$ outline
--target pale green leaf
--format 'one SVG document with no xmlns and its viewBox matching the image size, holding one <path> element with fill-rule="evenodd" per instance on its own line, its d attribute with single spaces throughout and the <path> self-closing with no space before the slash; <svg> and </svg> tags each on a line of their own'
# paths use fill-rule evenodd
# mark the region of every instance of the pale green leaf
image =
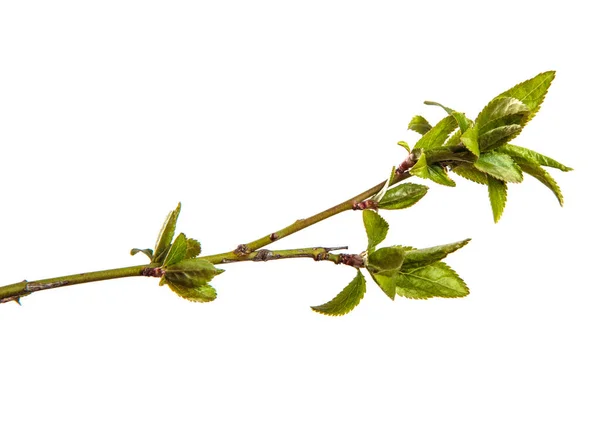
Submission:
<svg viewBox="0 0 600 432">
<path fill-rule="evenodd" d="M 523 103 L 518 99 L 510 97 L 497 97 L 490 102 L 481 112 L 476 119 L 476 123 L 478 126 L 480 136 L 485 133 L 500 126 L 511 125 L 522 125 L 524 118 L 530 113 L 528 106 Z"/>
<path fill-rule="evenodd" d="M 464 132 L 461 136 L 460 140 L 470 152 L 479 157 L 480 153 L 478 139 L 479 135 L 478 134 L 478 129 L 476 124 L 475 124 Z"/>
<path fill-rule="evenodd" d="M 530 175 L 538 180 L 552 191 L 558 200 L 561 206 L 563 206 L 564 202 L 563 196 L 559 186 L 549 173 L 545 170 L 539 165 L 535 164 L 523 163 L 518 163 L 524 172 Z"/>
<path fill-rule="evenodd" d="M 465 114 L 452 109 L 445 106 L 439 103 L 430 101 L 425 101 L 424 104 L 429 105 L 433 105 L 438 106 L 444 109 L 448 114 L 453 116 L 457 122 L 461 132 L 465 132 L 469 127 L 471 122 L 465 115 Z"/>
<path fill-rule="evenodd" d="M 405 255 L 402 267 L 402 271 L 407 271 L 414 268 L 425 266 L 443 259 L 449 254 L 454 252 L 468 244 L 471 239 L 466 239 L 462 241 L 421 249 L 405 248 Z"/>
<path fill-rule="evenodd" d="M 499 95 L 498 97 L 511 97 L 517 99 L 526 105 L 530 111 L 527 121 L 531 120 L 534 117 L 543 101 L 555 76 L 555 71 L 547 71 L 517 85 Z"/>
<path fill-rule="evenodd" d="M 199 241 L 191 238 L 188 238 L 186 244 L 186 251 L 185 258 L 194 258 L 198 256 L 201 252 L 201 245 Z"/>
<path fill-rule="evenodd" d="M 407 271 L 401 270 L 396 279 L 396 290 L 398 295 L 414 299 L 425 299 L 435 297 L 454 298 L 468 296 L 469 290 L 465 283 L 449 266 L 442 262 L 435 262 L 426 266 L 411 269 Z"/>
<path fill-rule="evenodd" d="M 399 141 L 397 144 L 402 147 L 409 153 L 411 152 L 410 146 L 409 146 L 407 142 L 403 141 Z"/>
<path fill-rule="evenodd" d="M 522 128 L 520 125 L 516 124 L 500 126 L 484 133 L 479 136 L 478 140 L 481 151 L 487 151 L 492 150 L 505 144 L 516 137 L 521 132 Z"/>
<path fill-rule="evenodd" d="M 448 137 L 457 127 L 457 120 L 452 116 L 447 116 L 439 122 L 419 139 L 413 149 L 419 149 L 419 148 L 427 150 L 443 146 L 444 143 Z"/>
<path fill-rule="evenodd" d="M 138 253 L 142 253 L 145 255 L 152 261 L 153 255 L 153 250 L 151 249 L 142 249 L 134 248 L 132 249 L 131 249 L 130 253 L 132 256 L 137 254 Z"/>
<path fill-rule="evenodd" d="M 446 141 L 444 144 L 444 147 L 451 147 L 457 145 L 461 142 L 462 132 L 460 129 L 457 129 Z"/>
<path fill-rule="evenodd" d="M 459 165 L 453 168 L 452 172 L 464 178 L 479 184 L 483 184 L 487 185 L 487 174 L 480 171 L 475 168 L 470 164 L 466 164 L 462 165 Z"/>
<path fill-rule="evenodd" d="M 364 277 L 361 272 L 357 269 L 357 275 L 337 296 L 330 301 L 319 306 L 314 306 L 310 307 L 315 311 L 327 315 L 337 315 L 337 316 L 346 314 L 355 308 L 363 298 L 366 291 L 366 282 Z"/>
<path fill-rule="evenodd" d="M 181 261 L 185 258 L 186 254 L 187 246 L 187 240 L 186 236 L 182 233 L 180 233 L 175 240 L 171 246 L 163 262 L 163 266 L 169 266 L 177 263 Z"/>
<path fill-rule="evenodd" d="M 416 164 L 411 168 L 410 172 L 414 175 L 425 179 L 429 179 L 437 183 L 447 186 L 452 186 L 452 187 L 456 185 L 452 179 L 448 177 L 446 170 L 441 166 L 437 164 L 428 165 L 425 153 L 424 151 L 419 158 Z"/>
<path fill-rule="evenodd" d="M 390 174 L 386 182 L 382 188 L 377 193 L 377 194 L 372 197 L 372 200 L 378 203 L 381 199 L 386 193 L 388 189 L 391 182 L 395 179 L 396 172 L 396 168 L 395 165 L 392 169 Z"/>
<path fill-rule="evenodd" d="M 395 280 L 396 276 L 390 276 L 378 273 L 369 272 L 371 276 L 375 282 L 388 297 L 392 300 L 394 300 L 396 293 L 396 284 Z"/>
<path fill-rule="evenodd" d="M 388 190 L 378 203 L 378 207 L 381 209 L 402 209 L 410 207 L 419 201 L 427 192 L 428 188 L 422 185 L 411 183 L 402 183 Z"/>
<path fill-rule="evenodd" d="M 432 127 L 426 119 L 420 115 L 416 115 L 410 120 L 408 127 L 409 130 L 412 130 L 422 135 L 428 132 Z"/>
<path fill-rule="evenodd" d="M 379 214 L 371 210 L 365 210 L 362 212 L 363 216 L 363 221 L 367 235 L 368 241 L 368 251 L 375 247 L 384 240 L 388 233 L 389 225 Z"/>
<path fill-rule="evenodd" d="M 483 153 L 473 165 L 477 169 L 497 179 L 508 182 L 517 183 L 521 182 L 523 180 L 522 171 L 510 156 L 494 151 L 486 153 Z"/>
<path fill-rule="evenodd" d="M 165 268 L 164 280 L 168 283 L 175 283 L 176 285 L 185 287 L 192 288 L 204 285 L 214 278 L 213 277 L 223 272 L 224 270 L 216 268 L 213 264 L 206 260 L 199 258 L 190 258 L 176 263 Z"/>
<path fill-rule="evenodd" d="M 189 287 L 178 284 L 172 281 L 166 282 L 171 290 L 181 297 L 189 301 L 196 302 L 209 302 L 215 300 L 217 296 L 216 290 L 211 286 L 207 284 L 202 285 L 193 287 Z"/>
<path fill-rule="evenodd" d="M 565 172 L 571 171 L 573 169 L 566 166 L 549 157 L 546 156 L 529 149 L 509 144 L 507 144 L 498 148 L 498 151 L 507 154 L 517 161 L 522 160 L 531 164 L 535 164 L 558 169 Z"/>
<path fill-rule="evenodd" d="M 376 273 L 395 271 L 401 268 L 403 263 L 406 252 L 402 246 L 393 246 L 391 247 L 384 247 L 369 253 L 368 256 L 368 265 L 367 267 L 369 271 Z"/>
<path fill-rule="evenodd" d="M 169 213 L 162 227 L 156 242 L 154 257 L 154 262 L 161 263 L 165 256 L 173 239 L 176 227 L 177 220 L 181 209 L 181 203 L 179 203 L 175 210 Z"/>
<path fill-rule="evenodd" d="M 506 182 L 497 179 L 491 176 L 488 176 L 488 192 L 491 205 L 493 213 L 494 221 L 496 224 L 500 219 L 504 210 L 507 199 L 507 187 Z"/>
</svg>

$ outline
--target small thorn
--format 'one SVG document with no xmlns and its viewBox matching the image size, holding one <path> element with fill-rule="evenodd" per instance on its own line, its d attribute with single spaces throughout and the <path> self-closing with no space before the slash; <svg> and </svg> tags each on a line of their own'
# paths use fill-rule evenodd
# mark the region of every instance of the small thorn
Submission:
<svg viewBox="0 0 600 432">
<path fill-rule="evenodd" d="M 13 300 L 18 304 L 20 305 L 18 306 L 22 306 L 21 302 L 21 298 L 20 297 L 17 297 Z"/>
</svg>

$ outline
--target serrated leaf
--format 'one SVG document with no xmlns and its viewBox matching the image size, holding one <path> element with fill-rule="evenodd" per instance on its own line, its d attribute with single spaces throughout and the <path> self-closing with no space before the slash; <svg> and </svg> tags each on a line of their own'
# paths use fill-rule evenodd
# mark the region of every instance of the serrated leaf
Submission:
<svg viewBox="0 0 600 432">
<path fill-rule="evenodd" d="M 171 211 L 168 215 L 164 223 L 158 236 L 155 248 L 154 262 L 162 263 L 173 239 L 176 227 L 177 220 L 181 209 L 181 203 L 179 203 L 175 210 Z"/>
<path fill-rule="evenodd" d="M 436 262 L 429 265 L 412 269 L 407 271 L 401 271 L 396 278 L 396 288 L 397 294 L 408 298 L 417 299 L 425 299 L 435 297 L 451 298 L 462 297 L 468 295 L 469 290 L 464 281 L 446 264 L 442 262 Z"/>
<path fill-rule="evenodd" d="M 189 287 L 183 286 L 171 281 L 172 282 L 167 282 L 169 288 L 179 296 L 189 301 L 196 302 L 209 302 L 215 300 L 217 296 L 216 290 L 211 286 L 207 284 L 195 287 Z"/>
<path fill-rule="evenodd" d="M 400 183 L 399 185 L 388 190 L 378 203 L 378 207 L 381 209 L 402 209 L 407 208 L 415 204 L 427 193 L 428 189 L 426 186 L 412 183 Z"/>
<path fill-rule="evenodd" d="M 500 219 L 504 210 L 507 199 L 507 187 L 506 182 L 497 179 L 491 176 L 488 176 L 488 192 L 491 205 L 493 213 L 494 221 L 496 224 Z"/>
<path fill-rule="evenodd" d="M 572 169 L 551 158 L 526 148 L 509 144 L 507 144 L 498 148 L 498 151 L 507 154 L 515 159 L 520 159 L 527 163 L 540 165 L 558 169 L 564 172 L 572 171 Z"/>
<path fill-rule="evenodd" d="M 130 250 L 130 255 L 135 255 L 138 253 L 142 253 L 145 255 L 152 261 L 153 257 L 153 250 L 148 248 L 149 249 L 142 249 L 134 248 Z"/>
<path fill-rule="evenodd" d="M 447 173 L 444 168 L 437 164 L 429 165 L 428 166 L 425 152 L 423 152 L 419 158 L 416 164 L 411 168 L 410 173 L 414 175 L 425 179 L 429 179 L 435 182 L 443 185 L 452 187 L 456 185 L 454 181 L 448 177 Z"/>
<path fill-rule="evenodd" d="M 535 116 L 541 105 L 555 76 L 555 71 L 548 71 L 539 74 L 536 76 L 515 86 L 499 95 L 498 97 L 510 97 L 515 98 L 525 104 L 529 108 L 530 112 L 527 119 L 527 123 Z"/>
<path fill-rule="evenodd" d="M 429 105 L 433 105 L 438 106 L 444 109 L 448 114 L 453 116 L 457 122 L 461 132 L 465 132 L 470 126 L 470 122 L 465 115 L 465 114 L 452 109 L 445 106 L 439 103 L 430 101 L 425 101 L 424 104 Z"/>
<path fill-rule="evenodd" d="M 396 293 L 396 289 L 395 276 L 387 276 L 387 275 L 369 272 L 371 276 L 375 282 L 388 297 L 392 300 L 394 300 Z"/>
<path fill-rule="evenodd" d="M 413 149 L 419 149 L 419 148 L 427 150 L 443 146 L 450 133 L 451 133 L 457 128 L 457 120 L 452 116 L 447 116 L 439 122 L 420 138 L 415 145 Z"/>
<path fill-rule="evenodd" d="M 165 257 L 163 262 L 163 266 L 169 266 L 177 263 L 181 261 L 185 258 L 186 254 L 187 246 L 187 240 L 186 236 L 182 233 L 180 233 L 172 244 L 167 253 Z"/>
<path fill-rule="evenodd" d="M 411 152 L 410 146 L 409 146 L 407 142 L 403 141 L 399 141 L 397 144 L 402 147 L 409 153 Z"/>
<path fill-rule="evenodd" d="M 462 165 L 459 165 L 453 168 L 452 172 L 464 178 L 479 184 L 483 184 L 487 185 L 487 174 L 480 171 L 475 168 L 470 164 L 466 164 Z"/>
<path fill-rule="evenodd" d="M 395 272 L 401 268 L 406 253 L 403 247 L 399 246 L 393 246 L 391 247 L 384 247 L 376 250 L 368 254 L 368 265 L 367 267 L 370 272 L 379 273 Z"/>
<path fill-rule="evenodd" d="M 461 142 L 462 131 L 459 129 L 457 129 L 454 134 L 453 134 L 448 138 L 444 144 L 444 147 L 449 147 L 457 145 Z"/>
<path fill-rule="evenodd" d="M 485 133 L 500 126 L 513 125 L 520 125 L 524 122 L 524 118 L 530 113 L 528 106 L 516 98 L 500 96 L 495 98 L 481 111 L 476 120 L 478 127 L 480 136 Z"/>
<path fill-rule="evenodd" d="M 465 240 L 457 242 L 421 249 L 405 248 L 405 254 L 404 261 L 402 265 L 402 271 L 407 271 L 419 267 L 425 266 L 443 259 L 448 255 L 463 247 L 470 242 L 471 239 L 465 239 Z"/>
<path fill-rule="evenodd" d="M 334 298 L 330 301 L 319 306 L 312 306 L 311 308 L 315 311 L 322 314 L 338 316 L 347 314 L 357 306 L 363 298 L 366 291 L 366 282 L 364 277 L 360 271 L 357 271 L 356 277 Z"/>
<path fill-rule="evenodd" d="M 186 244 L 186 249 L 185 258 L 194 258 L 198 256 L 201 252 L 201 245 L 199 241 L 191 238 L 188 238 Z"/>
<path fill-rule="evenodd" d="M 552 191 L 558 200 L 561 206 L 563 206 L 564 202 L 563 196 L 559 186 L 549 173 L 545 170 L 539 165 L 535 164 L 523 163 L 519 163 L 520 166 L 524 172 L 530 175 L 538 180 Z"/>
<path fill-rule="evenodd" d="M 426 119 L 420 115 L 416 115 L 410 120 L 408 127 L 409 130 L 412 130 L 422 135 L 428 132 L 432 127 Z M 410 152 L 410 149 L 407 150 Z"/>
<path fill-rule="evenodd" d="M 189 259 L 186 259 L 177 263 L 164 268 L 165 271 L 164 278 L 165 283 L 173 283 L 183 287 L 192 288 L 204 285 L 210 281 L 217 275 L 223 272 L 224 270 L 216 268 L 213 264 L 206 260 L 199 258 L 193 258 Z"/>
<path fill-rule="evenodd" d="M 516 137 L 521 132 L 522 128 L 520 125 L 516 124 L 506 125 L 495 128 L 479 136 L 478 140 L 481 151 L 490 151 L 505 144 Z"/>
<path fill-rule="evenodd" d="M 478 139 L 479 135 L 478 129 L 476 124 L 467 129 L 461 136 L 460 140 L 470 152 L 478 156 L 480 155 L 480 151 Z"/>
<path fill-rule="evenodd" d="M 522 172 L 520 168 L 511 157 L 505 154 L 494 151 L 481 154 L 478 160 L 472 165 L 477 169 L 499 180 L 515 183 L 520 183 L 523 179 Z"/>
<path fill-rule="evenodd" d="M 363 220 L 368 240 L 368 251 L 374 248 L 386 238 L 389 228 L 387 221 L 377 213 L 371 210 L 363 210 Z"/>
</svg>

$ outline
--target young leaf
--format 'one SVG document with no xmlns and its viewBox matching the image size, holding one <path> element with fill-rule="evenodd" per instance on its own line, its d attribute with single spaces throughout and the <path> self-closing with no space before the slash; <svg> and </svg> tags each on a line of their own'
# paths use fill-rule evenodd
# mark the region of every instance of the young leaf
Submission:
<svg viewBox="0 0 600 432">
<path fill-rule="evenodd" d="M 181 203 L 179 203 L 175 210 L 170 212 L 163 225 L 156 242 L 154 258 L 154 262 L 161 263 L 165 256 L 173 239 L 176 227 L 177 220 L 181 209 Z"/>
<path fill-rule="evenodd" d="M 528 106 L 516 98 L 508 97 L 497 97 L 490 102 L 481 112 L 476 119 L 476 123 L 478 126 L 480 136 L 485 133 L 500 126 L 511 125 L 521 125 L 524 119 L 530 112 Z"/>
<path fill-rule="evenodd" d="M 521 132 L 522 128 L 520 125 L 516 124 L 506 125 L 495 128 L 479 136 L 478 140 L 481 151 L 490 151 L 505 144 L 516 137 Z"/>
<path fill-rule="evenodd" d="M 182 287 L 192 288 L 204 285 L 214 278 L 213 277 L 223 272 L 224 270 L 216 268 L 213 264 L 200 258 L 193 258 L 189 259 L 186 259 L 175 264 L 165 267 L 165 273 L 163 277 L 166 283 L 172 283 Z"/>
<path fill-rule="evenodd" d="M 388 272 L 394 272 L 400 269 L 402 266 L 406 252 L 402 246 L 393 246 L 391 247 L 384 247 L 369 253 L 368 256 L 368 265 L 367 267 L 370 272 L 377 273 L 383 273 L 388 274 Z"/>
<path fill-rule="evenodd" d="M 412 183 L 400 183 L 398 186 L 388 189 L 379 202 L 377 206 L 381 209 L 402 209 L 410 207 L 416 203 L 427 193 L 428 189 L 426 186 Z"/>
<path fill-rule="evenodd" d="M 363 210 L 363 220 L 368 240 L 368 251 L 374 248 L 386 238 L 389 227 L 387 221 L 377 213 L 371 210 Z"/>
<path fill-rule="evenodd" d="M 397 144 L 402 147 L 409 153 L 411 152 L 411 150 L 407 142 L 403 141 L 399 141 Z"/>
<path fill-rule="evenodd" d="M 417 299 L 425 299 L 435 297 L 454 298 L 468 295 L 469 290 L 465 283 L 449 266 L 442 262 L 435 262 L 426 266 L 411 269 L 407 271 L 401 270 L 396 278 L 396 288 L 397 294 L 408 298 Z"/>
<path fill-rule="evenodd" d="M 456 120 L 460 129 L 460 131 L 464 133 L 469 127 L 471 122 L 467 118 L 464 113 L 458 112 L 439 103 L 430 101 L 425 101 L 424 104 L 438 106 L 444 109 L 448 114 L 453 116 Z"/>
<path fill-rule="evenodd" d="M 540 165 L 558 169 L 564 172 L 572 171 L 572 168 L 566 166 L 553 159 L 529 149 L 509 144 L 498 147 L 498 151 L 502 153 L 507 154 L 517 161 L 521 160 L 528 163 Z"/>
<path fill-rule="evenodd" d="M 558 200 L 561 206 L 564 204 L 563 196 L 559 186 L 556 182 L 547 171 L 543 169 L 540 165 L 535 164 L 523 163 L 518 163 L 524 172 L 530 175 L 538 180 L 552 191 Z"/>
<path fill-rule="evenodd" d="M 153 250 L 151 249 L 142 249 L 134 248 L 132 249 L 131 249 L 130 253 L 132 256 L 137 254 L 138 253 L 142 253 L 145 255 L 152 261 L 153 255 Z"/>
<path fill-rule="evenodd" d="M 422 135 L 428 132 L 432 127 L 426 119 L 420 115 L 416 115 L 410 120 L 408 127 L 409 130 L 412 130 Z"/>
<path fill-rule="evenodd" d="M 330 301 L 319 306 L 314 306 L 310 307 L 315 311 L 327 315 L 337 315 L 337 316 L 346 314 L 355 308 L 363 298 L 366 291 L 366 282 L 364 277 L 361 272 L 357 269 L 357 275 L 337 296 Z"/>
<path fill-rule="evenodd" d="M 173 243 L 168 251 L 166 256 L 163 262 L 163 266 L 169 266 L 177 263 L 181 261 L 185 258 L 187 247 L 187 240 L 186 236 L 182 233 L 180 233 Z"/>
<path fill-rule="evenodd" d="M 453 168 L 452 172 L 464 178 L 479 184 L 483 184 L 487 185 L 487 174 L 480 171 L 475 168 L 470 164 L 465 164 L 463 165 L 459 165 Z"/>
<path fill-rule="evenodd" d="M 478 140 L 479 132 L 476 124 L 467 129 L 461 136 L 460 140 L 470 152 L 478 156 L 480 155 L 480 152 Z"/>
<path fill-rule="evenodd" d="M 497 179 L 491 176 L 488 176 L 488 192 L 494 218 L 494 222 L 497 223 L 500 219 L 504 210 L 507 198 L 507 187 L 506 182 Z"/>
<path fill-rule="evenodd" d="M 171 281 L 172 282 L 166 282 L 171 290 L 181 297 L 189 301 L 198 302 L 209 302 L 215 300 L 217 296 L 216 290 L 211 286 L 207 284 L 202 285 L 194 287 L 187 287 L 176 283 Z"/>
<path fill-rule="evenodd" d="M 479 158 L 473 165 L 477 169 L 497 179 L 508 182 L 519 183 L 523 180 L 522 172 L 520 168 L 510 156 L 493 151 L 482 154 Z"/>
<path fill-rule="evenodd" d="M 185 258 L 194 258 L 198 256 L 201 252 L 201 245 L 199 241 L 191 238 L 188 238 L 186 244 L 186 249 Z"/>
<path fill-rule="evenodd" d="M 421 148 L 427 150 L 443 146 L 450 133 L 451 133 L 457 128 L 457 120 L 452 116 L 447 116 L 438 123 L 420 138 L 415 145 L 413 149 L 417 149 Z"/>
<path fill-rule="evenodd" d="M 394 179 L 396 174 L 396 168 L 395 165 L 392 169 L 390 174 L 385 184 L 379 191 L 376 195 L 373 196 L 372 200 L 378 203 L 385 194 L 387 191 L 390 184 Z"/>
<path fill-rule="evenodd" d="M 457 145 L 461 142 L 462 131 L 459 129 L 457 129 L 454 134 L 453 134 L 448 138 L 444 144 L 444 147 L 449 147 Z"/>
<path fill-rule="evenodd" d="M 449 254 L 454 252 L 468 244 L 471 239 L 466 239 L 462 241 L 421 249 L 405 248 L 405 254 L 404 261 L 402 265 L 402 271 L 407 271 L 414 268 L 425 266 L 443 259 Z"/>
<path fill-rule="evenodd" d="M 394 300 L 396 293 L 396 287 L 395 276 L 390 276 L 382 274 L 378 274 L 370 271 L 369 272 L 371 276 L 375 282 L 388 297 L 392 300 Z"/>
<path fill-rule="evenodd" d="M 498 97 L 510 97 L 518 99 L 528 107 L 530 111 L 527 121 L 531 120 L 535 115 L 539 109 L 555 76 L 555 71 L 547 71 L 517 85 L 499 95 Z"/>
<path fill-rule="evenodd" d="M 452 187 L 456 185 L 452 179 L 448 177 L 447 173 L 444 168 L 437 164 L 429 165 L 427 163 L 425 152 L 423 152 L 419 158 L 417 162 L 410 171 L 412 174 L 425 179 L 429 179 L 439 184 Z"/>
</svg>

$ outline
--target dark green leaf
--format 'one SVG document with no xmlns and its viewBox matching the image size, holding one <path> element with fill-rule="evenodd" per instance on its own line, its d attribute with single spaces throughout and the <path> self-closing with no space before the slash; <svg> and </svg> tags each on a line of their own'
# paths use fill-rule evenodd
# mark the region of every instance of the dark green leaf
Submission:
<svg viewBox="0 0 600 432">
<path fill-rule="evenodd" d="M 183 286 L 171 281 L 172 282 L 166 282 L 171 290 L 181 297 L 187 300 L 195 302 L 209 302 L 215 300 L 217 296 L 216 290 L 212 286 L 205 284 L 200 286 L 192 287 Z"/>
<path fill-rule="evenodd" d="M 508 90 L 502 93 L 499 97 L 511 97 L 517 99 L 526 104 L 530 111 L 527 121 L 531 120 L 535 115 L 539 109 L 555 76 L 555 71 L 547 71 L 519 84 Z"/>
<path fill-rule="evenodd" d="M 169 266 L 177 263 L 181 261 L 185 258 L 186 254 L 187 246 L 187 240 L 186 236 L 182 233 L 180 233 L 175 240 L 168 251 L 163 263 L 164 266 Z"/>
<path fill-rule="evenodd" d="M 363 210 L 363 220 L 368 239 L 368 251 L 375 247 L 384 240 L 387 234 L 389 228 L 389 224 L 377 213 L 371 210 Z"/>
<path fill-rule="evenodd" d="M 411 120 L 407 128 L 423 135 L 429 131 L 432 127 L 426 119 L 419 115 L 415 115 Z"/>
<path fill-rule="evenodd" d="M 383 274 L 379 274 L 371 272 L 369 272 L 371 276 L 376 283 L 382 290 L 390 299 L 394 300 L 396 293 L 396 287 L 395 276 L 388 276 Z"/>
<path fill-rule="evenodd" d="M 419 201 L 427 192 L 428 188 L 425 186 L 412 183 L 400 183 L 399 185 L 388 190 L 378 203 L 378 207 L 381 209 L 402 209 L 410 207 Z"/>
<path fill-rule="evenodd" d="M 191 238 L 188 238 L 186 244 L 186 251 L 185 258 L 194 258 L 198 256 L 201 252 L 201 245 L 199 241 Z"/>
<path fill-rule="evenodd" d="M 439 103 L 430 101 L 423 102 L 427 105 L 433 105 L 438 106 L 444 109 L 448 114 L 453 116 L 456 120 L 460 129 L 460 131 L 464 133 L 469 127 L 471 123 L 467 118 L 464 113 L 458 112 Z"/>
<path fill-rule="evenodd" d="M 315 311 L 327 315 L 342 315 L 346 314 L 355 308 L 363 298 L 366 291 L 366 282 L 364 277 L 360 271 L 357 271 L 356 277 L 334 298 L 330 301 L 319 306 L 314 306 L 310 307 Z"/>
<path fill-rule="evenodd" d="M 509 155 L 518 162 L 521 160 L 529 163 L 555 168 L 565 172 L 571 171 L 573 169 L 560 163 L 553 159 L 529 149 L 509 144 L 507 144 L 498 148 L 498 151 Z"/>
<path fill-rule="evenodd" d="M 522 171 L 510 156 L 498 152 L 492 151 L 493 152 L 483 153 L 473 165 L 477 169 L 491 176 L 503 181 L 515 183 L 519 183 L 523 180 Z"/>
<path fill-rule="evenodd" d="M 487 174 L 480 171 L 475 168 L 470 164 L 463 164 L 465 165 L 460 165 L 453 168 L 452 172 L 464 178 L 480 184 L 487 184 Z"/>
<path fill-rule="evenodd" d="M 438 123 L 420 138 L 415 145 L 413 149 L 417 149 L 421 148 L 426 150 L 441 147 L 449 136 L 457 127 L 457 120 L 452 116 L 447 116 Z"/>
<path fill-rule="evenodd" d="M 521 132 L 522 128 L 521 126 L 517 124 L 500 126 L 480 135 L 478 140 L 481 151 L 488 151 L 499 147 L 513 139 Z"/>
<path fill-rule="evenodd" d="M 391 247 L 384 247 L 368 254 L 368 270 L 375 273 L 388 272 L 394 272 L 401 267 L 406 253 L 403 247 L 399 246 L 393 246 Z"/>
<path fill-rule="evenodd" d="M 447 186 L 454 186 L 456 185 L 454 181 L 448 177 L 445 169 L 438 164 L 428 165 L 427 162 L 425 153 L 423 152 L 419 158 L 417 162 L 410 171 L 413 175 L 426 179 L 429 179 L 437 183 Z"/>
<path fill-rule="evenodd" d="M 154 258 L 154 262 L 162 263 L 173 239 L 176 227 L 177 220 L 181 209 L 181 203 L 179 203 L 175 210 L 170 212 L 163 225 L 156 242 Z"/>
<path fill-rule="evenodd" d="M 477 156 L 481 155 L 480 154 L 478 139 L 478 130 L 477 125 L 474 125 L 468 129 L 464 132 L 460 138 L 460 141 L 464 144 L 467 149 Z"/>
<path fill-rule="evenodd" d="M 520 166 L 524 172 L 530 175 L 538 180 L 552 191 L 558 200 L 561 206 L 564 204 L 563 196 L 559 186 L 556 182 L 547 171 L 543 169 L 540 165 L 534 164 L 524 163 L 520 163 Z"/>
<path fill-rule="evenodd" d="M 488 176 L 488 192 L 491 205 L 493 213 L 495 223 L 497 223 L 500 219 L 504 210 L 507 198 L 507 187 L 506 182 L 497 179 L 491 176 Z"/>
<path fill-rule="evenodd" d="M 468 288 L 464 282 L 449 266 L 442 262 L 436 262 L 425 266 L 411 269 L 407 271 L 401 270 L 396 279 L 397 294 L 408 298 L 419 299 L 425 299 L 435 297 L 453 298 L 466 296 L 469 292 Z"/>
<path fill-rule="evenodd" d="M 215 276 L 223 272 L 224 270 L 216 268 L 213 264 L 206 260 L 199 258 L 192 258 L 190 259 L 186 259 L 175 264 L 165 268 L 164 282 L 175 284 L 182 287 L 193 288 L 204 285 L 210 281 Z"/>
<path fill-rule="evenodd" d="M 407 142 L 403 141 L 399 141 L 397 144 L 404 148 L 409 154 L 411 151 L 411 150 Z"/>
<path fill-rule="evenodd" d="M 449 254 L 454 252 L 469 243 L 471 239 L 467 239 L 462 241 L 448 244 L 440 245 L 428 248 L 420 249 L 406 248 L 404 261 L 402 267 L 402 271 L 407 271 L 414 268 L 425 266 L 443 259 Z"/>
<path fill-rule="evenodd" d="M 131 249 L 130 253 L 132 256 L 138 254 L 136 253 L 141 253 L 145 254 L 152 262 L 153 254 L 153 250 L 151 249 L 143 249 L 133 248 L 135 249 Z"/>
</svg>

